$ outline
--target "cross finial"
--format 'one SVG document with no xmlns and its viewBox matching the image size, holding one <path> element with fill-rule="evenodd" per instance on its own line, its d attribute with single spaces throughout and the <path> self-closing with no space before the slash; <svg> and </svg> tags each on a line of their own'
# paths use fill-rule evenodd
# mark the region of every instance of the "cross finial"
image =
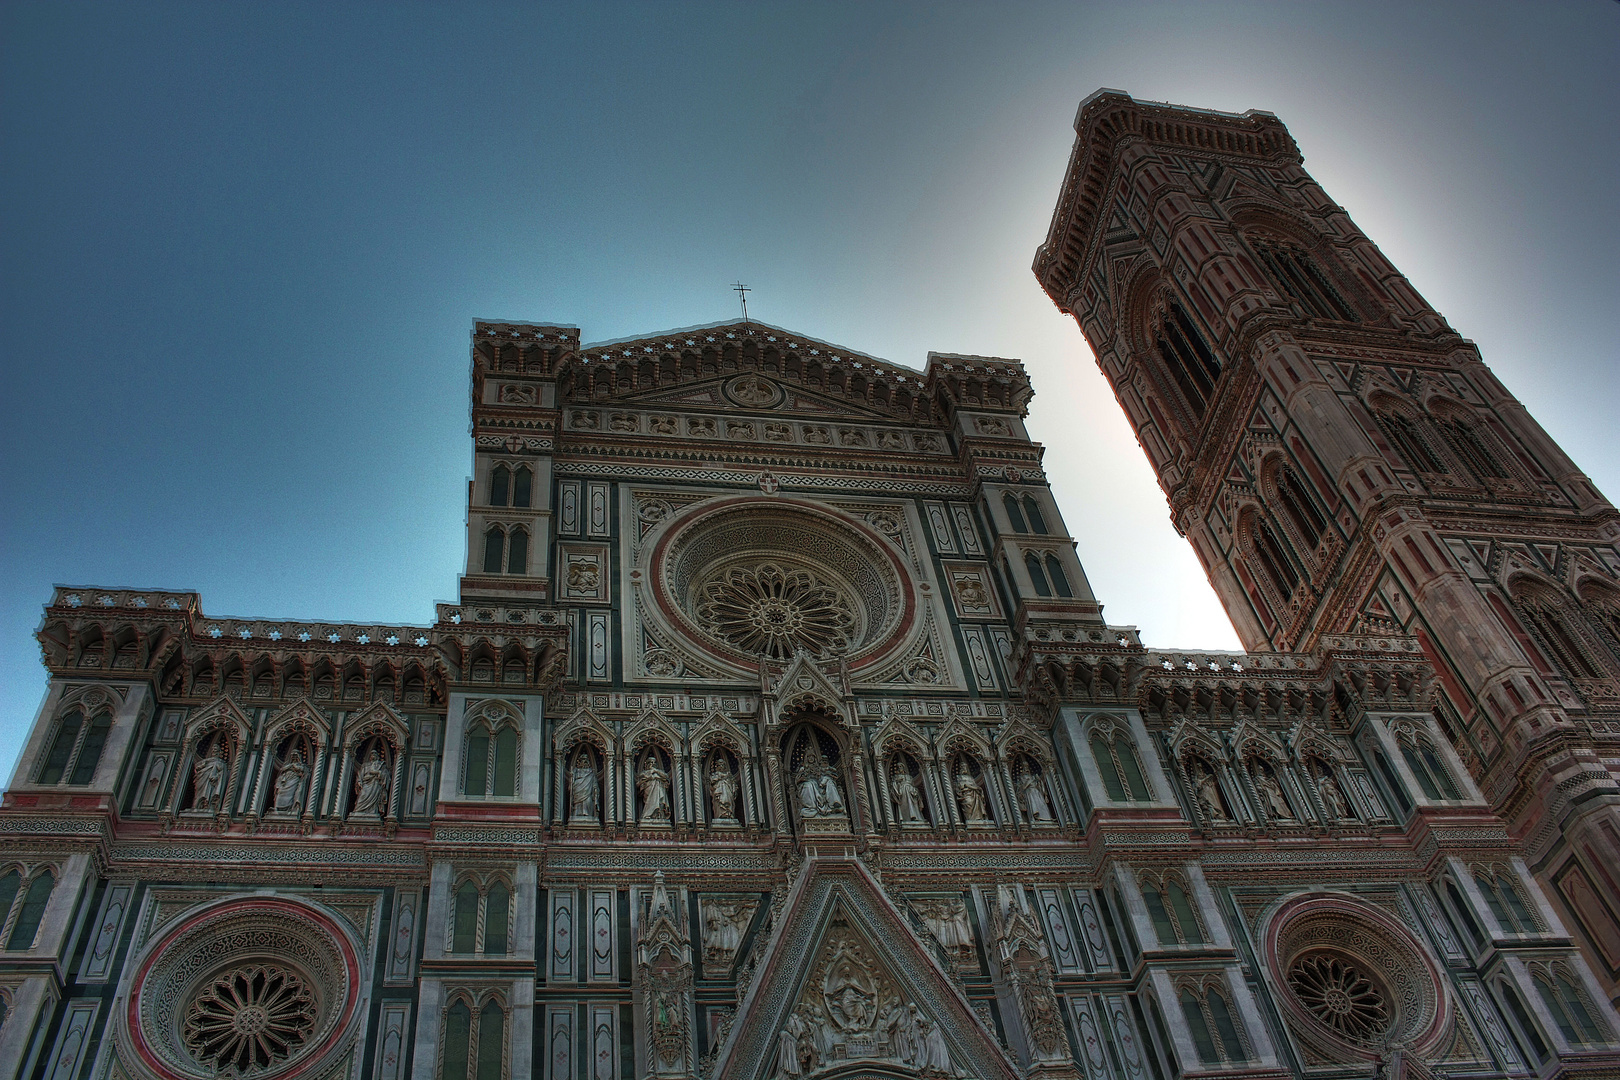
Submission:
<svg viewBox="0 0 1620 1080">
<path fill-rule="evenodd" d="M 743 323 L 747 324 L 748 320 L 746 304 L 746 293 L 751 290 L 750 288 L 739 281 L 733 284 L 731 288 L 738 293 L 742 308 Z"/>
</svg>

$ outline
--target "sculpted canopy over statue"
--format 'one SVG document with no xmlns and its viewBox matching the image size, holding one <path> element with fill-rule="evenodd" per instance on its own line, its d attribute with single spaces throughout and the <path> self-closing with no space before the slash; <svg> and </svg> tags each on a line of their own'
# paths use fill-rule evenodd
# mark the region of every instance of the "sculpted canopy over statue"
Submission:
<svg viewBox="0 0 1620 1080">
<path fill-rule="evenodd" d="M 671 805 L 669 797 L 669 775 L 661 766 L 657 753 L 649 751 L 644 757 L 637 775 L 637 786 L 642 798 L 642 811 L 639 819 L 640 823 L 665 822 L 671 820 Z"/>
<path fill-rule="evenodd" d="M 595 823 L 598 819 L 598 782 L 596 769 L 588 749 L 582 748 L 575 752 L 569 774 L 570 802 L 569 823 Z"/>
<path fill-rule="evenodd" d="M 1319 761 L 1315 761 L 1311 769 L 1315 773 L 1318 790 L 1329 814 L 1336 820 L 1343 820 L 1353 817 L 1349 804 L 1333 775 L 1330 767 Z"/>
<path fill-rule="evenodd" d="M 1270 766 L 1256 758 L 1254 764 L 1253 776 L 1269 817 L 1280 820 L 1292 819 L 1294 815 L 1288 803 L 1277 777 Z"/>
<path fill-rule="evenodd" d="M 384 797 L 387 789 L 387 779 L 382 756 L 378 748 L 373 746 L 360 769 L 356 779 L 354 803 L 349 816 L 366 815 L 383 816 Z"/>
<path fill-rule="evenodd" d="M 196 809 L 215 810 L 219 809 L 224 790 L 227 767 L 221 743 L 217 740 L 207 754 L 199 758 L 193 766 L 193 794 L 192 807 Z"/>
<path fill-rule="evenodd" d="M 1210 820 L 1215 821 L 1230 821 L 1214 770 L 1199 758 L 1192 758 L 1190 770 L 1193 774 L 1199 803 Z"/>
<path fill-rule="evenodd" d="M 278 770 L 274 783 L 272 808 L 277 813 L 297 813 L 301 808 L 308 769 L 299 750 L 293 749 Z"/>
</svg>

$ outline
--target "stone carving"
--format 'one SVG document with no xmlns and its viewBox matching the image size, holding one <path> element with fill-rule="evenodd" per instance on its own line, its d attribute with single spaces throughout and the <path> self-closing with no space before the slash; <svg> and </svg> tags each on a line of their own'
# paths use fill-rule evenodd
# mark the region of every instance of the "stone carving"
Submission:
<svg viewBox="0 0 1620 1080">
<path fill-rule="evenodd" d="M 857 1060 L 891 1062 L 930 1077 L 954 1077 L 965 1075 L 955 1067 L 942 1027 L 904 998 L 892 978 L 873 961 L 858 938 L 835 917 L 832 929 L 798 1002 L 778 1033 L 774 1077 L 778 1080 L 791 1080 Z"/>
<path fill-rule="evenodd" d="M 385 765 L 380 750 L 374 746 L 366 756 L 356 777 L 354 802 L 349 814 L 350 818 L 365 816 L 382 817 L 386 806 L 387 779 Z"/>
<path fill-rule="evenodd" d="M 960 759 L 954 781 L 959 808 L 964 822 L 969 825 L 986 825 L 991 823 L 984 788 L 979 779 L 975 777 L 965 759 Z"/>
<path fill-rule="evenodd" d="M 1318 951 L 1296 958 L 1287 974 L 1288 984 L 1302 1005 L 1320 1022 L 1351 1041 L 1365 1045 L 1373 1043 L 1388 1030 L 1392 1018 L 1384 990 L 1346 956 L 1329 951 Z"/>
<path fill-rule="evenodd" d="M 738 791 L 737 779 L 725 757 L 718 753 L 712 760 L 707 779 L 713 808 L 711 821 L 716 824 L 737 824 L 736 802 Z"/>
<path fill-rule="evenodd" d="M 599 820 L 599 789 L 597 771 L 589 749 L 582 747 L 575 752 L 569 772 L 569 799 L 570 805 L 569 824 L 596 824 Z"/>
<path fill-rule="evenodd" d="M 1055 820 L 1042 778 L 1034 769 L 1027 769 L 1019 781 L 1019 793 L 1031 822 L 1037 824 L 1051 824 Z"/>
<path fill-rule="evenodd" d="M 188 1004 L 183 1023 L 183 1040 L 193 1056 L 220 1072 L 248 1073 L 268 1069 L 302 1047 L 316 1027 L 318 1008 L 314 993 L 295 972 L 275 964 L 253 964 L 229 970 L 208 981 Z"/>
<path fill-rule="evenodd" d="M 641 991 L 645 1030 L 650 1053 L 652 1076 L 688 1076 L 691 1070 L 692 1042 L 689 1019 L 692 1009 L 693 966 L 690 941 L 660 872 L 656 875 L 636 950 L 636 978 Z"/>
<path fill-rule="evenodd" d="M 1330 817 L 1335 820 L 1344 820 L 1353 818 L 1353 813 L 1343 792 L 1333 775 L 1329 766 L 1322 762 L 1313 760 L 1312 769 L 1321 798 Z"/>
<path fill-rule="evenodd" d="M 1283 791 L 1278 778 L 1270 764 L 1258 758 L 1253 758 L 1251 762 L 1251 772 L 1256 788 L 1262 799 L 1267 816 L 1275 820 L 1292 820 L 1294 815 Z"/>
<path fill-rule="evenodd" d="M 642 824 L 655 823 L 667 823 L 671 820 L 672 810 L 669 795 L 669 773 L 663 769 L 657 751 L 649 750 L 643 758 L 636 777 L 637 786 L 642 798 L 641 812 L 637 822 Z"/>
<path fill-rule="evenodd" d="M 841 818 L 846 816 L 846 808 L 834 769 L 829 765 L 813 735 L 804 759 L 795 775 L 799 813 L 801 818 Z"/>
<path fill-rule="evenodd" d="M 699 902 L 702 921 L 702 944 L 704 963 L 710 976 L 727 972 L 735 958 L 757 905 L 756 898 L 745 896 L 731 897 L 702 897 Z"/>
<path fill-rule="evenodd" d="M 965 902 L 959 898 L 947 899 L 921 899 L 913 901 L 913 906 L 930 933 L 945 950 L 948 955 L 959 958 L 962 953 L 972 953 L 974 946 L 974 938 Z"/>
<path fill-rule="evenodd" d="M 226 781 L 228 765 L 221 740 L 216 741 L 205 755 L 199 756 L 193 767 L 193 790 L 191 808 L 196 810 L 219 811 Z"/>
<path fill-rule="evenodd" d="M 926 824 L 922 809 L 922 797 L 908 762 L 902 757 L 897 757 L 891 765 L 890 776 L 890 791 L 898 822 L 903 825 L 921 825 Z"/>
<path fill-rule="evenodd" d="M 997 927 L 997 948 L 1004 976 L 1011 985 L 1034 1060 L 1038 1062 L 1062 1063 L 1072 1070 L 1066 1038 L 1053 987 L 1053 968 L 1047 947 L 1035 918 L 1026 908 L 1019 890 L 1004 884 L 998 886 L 995 910 Z"/>
<path fill-rule="evenodd" d="M 1213 822 L 1228 822 L 1230 818 L 1213 768 L 1201 759 L 1194 756 L 1188 763 L 1188 771 L 1194 785 L 1199 805 L 1208 819 Z"/>
<path fill-rule="evenodd" d="M 820 581 L 808 571 L 766 562 L 751 568 L 732 567 L 702 586 L 696 615 L 703 629 L 751 654 L 789 660 L 800 648 L 818 655 L 848 651 L 858 620 L 847 598 L 835 587 Z"/>
<path fill-rule="evenodd" d="M 273 786 L 272 808 L 275 813 L 296 815 L 301 809 L 308 769 L 299 750 L 293 749 L 277 771 Z"/>
</svg>

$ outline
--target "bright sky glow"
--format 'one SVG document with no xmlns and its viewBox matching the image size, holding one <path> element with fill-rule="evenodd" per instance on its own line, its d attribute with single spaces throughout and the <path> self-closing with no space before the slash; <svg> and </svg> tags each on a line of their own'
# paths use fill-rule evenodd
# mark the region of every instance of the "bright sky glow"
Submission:
<svg viewBox="0 0 1620 1080">
<path fill-rule="evenodd" d="M 469 327 L 475 318 L 572 322 L 593 342 L 732 318 L 740 278 L 754 318 L 917 368 L 930 350 L 1023 358 L 1038 390 L 1030 422 L 1107 619 L 1140 625 L 1153 646 L 1235 648 L 1237 643 L 1075 326 L 1052 309 L 1029 272 L 1069 153 L 1076 104 L 1099 86 L 1210 109 L 1270 109 L 1291 128 L 1312 172 L 1611 497 L 1620 491 L 1620 458 L 1610 426 L 1620 391 L 1620 122 L 1620 4 L 1575 1 L 1533 4 L 762 3 L 714 4 L 5 4 L 0 14 L 0 535 L 0 767 L 7 774 L 47 682 L 33 635 L 53 583 L 197 589 L 210 615 L 423 623 L 454 590 L 463 557 Z"/>
</svg>

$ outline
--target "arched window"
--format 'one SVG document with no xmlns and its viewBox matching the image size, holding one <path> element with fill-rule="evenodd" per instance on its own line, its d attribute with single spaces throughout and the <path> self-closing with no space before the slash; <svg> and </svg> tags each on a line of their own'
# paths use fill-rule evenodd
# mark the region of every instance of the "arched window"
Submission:
<svg viewBox="0 0 1620 1080">
<path fill-rule="evenodd" d="M 1509 474 L 1489 448 L 1474 422 L 1449 408 L 1445 414 L 1436 417 L 1436 425 L 1447 444 L 1473 475 L 1478 479 L 1507 478 Z"/>
<path fill-rule="evenodd" d="M 1090 746 L 1109 799 L 1114 802 L 1147 801 L 1151 798 L 1131 742 L 1125 735 L 1097 729 L 1090 736 Z"/>
<path fill-rule="evenodd" d="M 1361 322 L 1360 318 L 1331 283 L 1312 257 L 1302 248 L 1292 243 L 1265 238 L 1253 238 L 1252 242 L 1256 255 L 1270 278 L 1311 318 L 1351 322 Z"/>
<path fill-rule="evenodd" d="M 111 715 L 103 712 L 86 724 L 81 710 L 73 709 L 61 717 L 36 782 L 43 785 L 65 784 L 84 787 L 93 781 L 112 722 Z"/>
<path fill-rule="evenodd" d="M 1162 882 L 1154 884 L 1144 883 L 1141 890 L 1144 902 L 1161 944 L 1203 944 L 1205 940 L 1198 917 L 1183 885 L 1172 877 L 1166 877 Z"/>
<path fill-rule="evenodd" d="M 463 792 L 468 795 L 515 796 L 518 747 L 517 731 L 508 723 L 497 724 L 493 731 L 488 720 L 480 717 L 468 730 L 464 746 L 465 765 Z"/>
<path fill-rule="evenodd" d="M 491 475 L 489 505 L 506 507 L 509 502 L 510 471 L 506 465 L 497 465 L 493 470 Z"/>
<path fill-rule="evenodd" d="M 1565 673 L 1576 678 L 1590 679 L 1603 678 L 1603 672 L 1594 660 L 1583 635 L 1577 630 L 1565 598 L 1542 586 L 1530 586 L 1515 590 L 1514 599 L 1531 631 L 1542 643 L 1544 652 L 1551 656 Z"/>
<path fill-rule="evenodd" d="M 1537 1028 L 1517 994 L 1510 985 L 1504 983 L 1499 986 L 1503 998 L 1517 1026 L 1529 1044 L 1535 1061 L 1539 1063 L 1546 1060 L 1548 1049 Z"/>
<path fill-rule="evenodd" d="M 37 872 L 25 883 L 19 870 L 12 870 L 0 879 L 0 904 L 4 906 L 0 916 L 0 927 L 6 931 L 5 950 L 10 951 L 25 951 L 32 948 L 55 882 L 52 874 L 48 869 Z"/>
<path fill-rule="evenodd" d="M 454 891 L 450 935 L 449 951 L 456 954 L 491 956 L 504 956 L 508 952 L 512 911 L 512 895 L 510 887 L 504 880 L 493 876 L 485 880 L 474 877 L 464 878 Z"/>
<path fill-rule="evenodd" d="M 478 1047 L 475 1080 L 501 1080 L 503 1071 L 505 1040 L 505 1012 L 493 998 L 485 1003 L 479 1015 Z"/>
<path fill-rule="evenodd" d="M 1025 516 L 1032 531 L 1037 534 L 1046 535 L 1049 531 L 1043 515 L 1037 502 L 1033 496 L 1025 495 L 1023 501 Z"/>
<path fill-rule="evenodd" d="M 1238 1031 L 1224 995 L 1212 988 L 1206 992 L 1205 1001 L 1214 1024 L 1225 1059 L 1230 1062 L 1244 1061 L 1246 1057 Z"/>
<path fill-rule="evenodd" d="M 1171 299 L 1167 304 L 1158 324 L 1156 342 L 1158 350 L 1171 375 L 1184 395 L 1193 414 L 1201 418 L 1221 373 L 1220 365 L 1180 305 Z"/>
<path fill-rule="evenodd" d="M 1292 470 L 1285 466 L 1278 469 L 1276 475 L 1276 485 L 1281 507 L 1289 522 L 1311 550 L 1315 549 L 1326 529 L 1326 521 L 1315 505 L 1309 493 Z"/>
<path fill-rule="evenodd" d="M 508 945 L 508 928 L 510 912 L 510 893 L 503 883 L 497 881 L 491 884 L 485 899 L 486 917 L 482 953 L 487 956 L 506 956 Z"/>
<path fill-rule="evenodd" d="M 1004 508 L 1014 530 L 1019 533 L 1028 533 L 1028 526 L 1020 508 L 1018 500 L 1010 493 L 1004 493 L 1003 498 Z"/>
<path fill-rule="evenodd" d="M 521 528 L 513 528 L 509 534 L 508 545 L 507 573 L 513 575 L 522 575 L 527 573 L 528 543 L 528 532 Z"/>
<path fill-rule="evenodd" d="M 466 1001 L 458 999 L 451 1006 L 446 1014 L 442 1056 L 441 1080 L 471 1080 L 469 1053 L 471 1042 L 472 1013 Z"/>
<path fill-rule="evenodd" d="M 1446 800 L 1455 801 L 1462 797 L 1449 771 L 1442 763 L 1432 744 L 1426 738 L 1410 733 L 1402 733 L 1398 738 L 1398 744 L 1405 761 L 1427 798 L 1435 801 Z"/>
<path fill-rule="evenodd" d="M 1485 939 L 1482 929 L 1472 914 L 1460 891 L 1452 881 L 1448 879 L 1445 882 L 1445 890 L 1453 908 L 1476 948 L 1482 947 Z"/>
<path fill-rule="evenodd" d="M 1034 551 L 1025 551 L 1025 557 L 1026 567 L 1036 594 L 1041 597 L 1049 597 L 1053 594 L 1043 571 L 1039 556 Z"/>
<path fill-rule="evenodd" d="M 1412 806 L 1403 786 L 1397 779 L 1387 759 L 1380 749 L 1372 749 L 1371 755 L 1375 767 L 1404 815 L 1411 811 Z"/>
<path fill-rule="evenodd" d="M 486 532 L 483 565 L 483 572 L 487 574 L 498 574 L 502 572 L 505 541 L 505 532 L 498 527 L 492 527 Z"/>
<path fill-rule="evenodd" d="M 512 506 L 525 508 L 531 506 L 532 488 L 532 471 L 526 466 L 520 466 L 513 472 L 513 493 Z"/>
<path fill-rule="evenodd" d="M 1046 570 L 1053 586 L 1060 597 L 1073 598 L 1073 591 L 1061 564 L 1055 555 L 1048 554 L 1045 559 Z"/>
<path fill-rule="evenodd" d="M 1255 513 L 1251 517 L 1251 540 L 1260 565 L 1278 594 L 1285 600 L 1292 598 L 1300 578 L 1268 523 Z"/>
<path fill-rule="evenodd" d="M 469 880 L 463 883 L 456 892 L 454 910 L 451 952 L 456 953 L 477 953 L 477 928 L 480 897 L 476 883 Z"/>
<path fill-rule="evenodd" d="M 1490 869 L 1482 868 L 1474 870 L 1475 882 L 1498 924 L 1508 933 L 1538 933 L 1539 927 L 1527 908 L 1510 875 L 1499 870 L 1493 873 Z"/>
<path fill-rule="evenodd" d="M 1567 1043 L 1573 1046 L 1604 1042 L 1604 1036 L 1586 1005 L 1584 998 L 1571 979 L 1563 971 L 1537 971 L 1533 979 L 1539 995 Z"/>
<path fill-rule="evenodd" d="M 1431 447 L 1419 421 L 1403 412 L 1392 409 L 1380 409 L 1375 406 L 1374 418 L 1380 429 L 1408 466 L 1415 471 L 1433 474 L 1444 473 L 1448 471 L 1441 463 Z"/>
</svg>

